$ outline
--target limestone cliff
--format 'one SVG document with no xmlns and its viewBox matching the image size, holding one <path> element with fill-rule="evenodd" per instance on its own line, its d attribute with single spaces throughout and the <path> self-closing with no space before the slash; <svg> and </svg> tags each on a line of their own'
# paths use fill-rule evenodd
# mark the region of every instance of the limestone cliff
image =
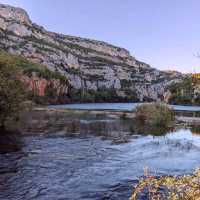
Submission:
<svg viewBox="0 0 200 200">
<path fill-rule="evenodd" d="M 68 96 L 68 89 L 69 89 L 67 84 L 63 84 L 59 79 L 54 79 L 48 80 L 42 77 L 35 76 L 34 72 L 32 76 L 22 76 L 21 79 L 25 84 L 27 87 L 28 91 L 32 92 L 31 93 L 30 95 L 32 96 L 31 99 L 37 103 L 41 103 L 44 104 L 49 103 L 53 104 L 58 103 L 65 103 L 70 102 L 70 100 Z"/>
<path fill-rule="evenodd" d="M 127 50 L 104 42 L 77 37 L 59 34 L 47 31 L 42 27 L 35 24 L 30 20 L 28 14 L 22 9 L 0 4 L 0 48 L 3 49 L 12 54 L 23 56 L 32 61 L 43 65 L 52 71 L 58 72 L 66 77 L 70 85 L 71 89 L 76 91 L 84 95 L 89 93 L 92 94 L 99 91 L 114 91 L 115 95 L 115 100 L 130 101 L 136 100 L 140 101 L 151 100 L 158 100 L 162 98 L 167 86 L 182 79 L 182 74 L 175 72 L 165 72 L 152 68 L 147 64 L 139 61 L 130 55 L 130 54 Z M 105 96 L 104 100 L 107 100 Z"/>
</svg>

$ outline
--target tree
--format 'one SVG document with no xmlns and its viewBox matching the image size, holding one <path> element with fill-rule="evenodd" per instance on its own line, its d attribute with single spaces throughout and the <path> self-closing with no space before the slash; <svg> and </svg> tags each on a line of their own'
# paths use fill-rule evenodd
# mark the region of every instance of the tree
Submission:
<svg viewBox="0 0 200 200">
<path fill-rule="evenodd" d="M 172 94 L 170 99 L 169 100 L 170 103 L 175 104 L 181 104 L 186 105 L 195 104 L 194 91 L 194 87 L 196 84 L 194 82 L 192 77 L 191 76 L 187 76 L 180 82 L 171 84 L 169 87 L 169 89 L 171 93 Z"/>
<path fill-rule="evenodd" d="M 1 129 L 5 129 L 5 124 L 7 120 L 17 120 L 19 114 L 23 107 L 22 103 L 25 99 L 26 96 L 25 87 L 20 78 L 22 74 L 20 69 L 16 66 L 16 61 L 9 56 L 9 55 L 5 53 L 1 53 L 0 56 L 0 127 Z"/>
</svg>

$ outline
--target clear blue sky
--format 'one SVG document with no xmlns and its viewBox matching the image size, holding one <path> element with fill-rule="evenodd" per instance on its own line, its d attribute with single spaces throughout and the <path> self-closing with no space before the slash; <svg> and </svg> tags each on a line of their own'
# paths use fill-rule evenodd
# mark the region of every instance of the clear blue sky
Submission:
<svg viewBox="0 0 200 200">
<path fill-rule="evenodd" d="M 49 30 L 62 33 L 105 41 L 125 48 L 129 50 L 133 56 L 152 65 L 154 67 L 161 69 L 165 69 L 178 70 L 184 72 L 193 72 L 193 68 L 200 73 L 200 60 L 193 55 L 200 51 L 200 0 L 0 0 L 0 2 L 21 7 L 27 10 L 33 22 L 43 26 Z"/>
</svg>

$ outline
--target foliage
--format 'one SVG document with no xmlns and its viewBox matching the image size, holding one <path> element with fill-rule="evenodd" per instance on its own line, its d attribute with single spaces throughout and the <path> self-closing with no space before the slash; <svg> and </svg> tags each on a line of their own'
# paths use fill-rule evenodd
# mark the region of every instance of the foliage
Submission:
<svg viewBox="0 0 200 200">
<path fill-rule="evenodd" d="M 171 131 L 173 131 L 173 127 L 158 126 L 154 126 L 146 124 L 142 124 L 141 121 L 139 124 L 136 120 L 133 127 L 132 126 L 132 131 L 133 131 L 137 134 L 141 135 L 145 135 L 160 136 L 164 136 Z"/>
<path fill-rule="evenodd" d="M 74 68 L 66 68 L 66 70 L 65 68 L 66 72 L 70 73 L 68 74 L 81 75 L 81 73 L 80 69 Z"/>
<path fill-rule="evenodd" d="M 52 86 L 54 85 L 50 84 L 46 86 L 48 87 L 45 88 L 45 96 L 49 98 L 53 98 L 53 97 L 57 96 L 57 90 Z"/>
<path fill-rule="evenodd" d="M 117 94 L 115 89 L 113 88 L 108 88 L 102 87 L 95 91 L 96 90 L 91 90 L 71 89 L 70 93 L 70 97 L 73 103 L 74 102 L 115 102 L 119 100 L 119 98 Z"/>
<path fill-rule="evenodd" d="M 131 87 L 132 83 L 132 81 L 130 80 L 123 79 L 122 78 L 121 83 L 122 88 L 127 88 Z"/>
<path fill-rule="evenodd" d="M 138 102 L 139 100 L 135 89 L 133 90 L 126 89 L 125 92 L 126 96 L 124 100 L 126 102 Z"/>
<path fill-rule="evenodd" d="M 199 200 L 200 198 L 200 171 L 198 168 L 192 175 L 176 176 L 167 176 L 158 178 L 151 176 L 147 173 L 146 172 L 145 178 L 141 179 L 135 188 L 133 193 L 129 200 L 137 200 L 141 194 L 146 192 L 148 199 L 153 200 L 160 200 L 164 199 L 173 200 Z"/>
<path fill-rule="evenodd" d="M 96 102 L 99 101 L 105 102 L 106 101 L 110 102 L 115 101 L 116 101 L 116 100 L 118 96 L 116 93 L 116 90 L 114 88 L 110 88 L 102 87 L 103 88 L 99 88 L 95 93 L 95 100 Z"/>
<path fill-rule="evenodd" d="M 190 76 L 185 77 L 182 82 L 171 84 L 173 85 L 170 85 L 169 89 L 172 94 L 170 99 L 170 103 L 175 104 L 193 105 L 200 105 L 200 80 L 198 79 L 193 78 Z"/>
<path fill-rule="evenodd" d="M 26 98 L 25 86 L 24 85 L 19 79 L 21 72 L 17 65 L 15 61 L 5 54 L 0 54 L 0 126 L 3 127 L 5 126 L 5 122 L 8 120 L 12 119 L 17 120 L 18 117 L 23 107 L 22 103 Z"/>
<path fill-rule="evenodd" d="M 66 78 L 63 76 L 58 72 L 53 72 L 46 68 L 46 67 L 39 64 L 34 63 L 20 56 L 10 55 L 12 54 L 7 53 L 4 51 L 0 51 L 0 58 L 1 62 L 5 62 L 8 60 L 17 67 L 22 69 L 23 73 L 28 76 L 31 76 L 34 71 L 37 75 L 38 76 L 44 78 L 48 80 L 53 79 L 58 79 L 62 82 L 66 82 Z"/>
<path fill-rule="evenodd" d="M 194 94 L 194 89 L 193 84 L 192 77 L 189 76 L 185 78 L 184 77 L 183 81 L 170 85 L 169 89 L 172 94 L 172 95 L 169 101 L 173 104 L 185 104 L 183 105 L 191 104 L 195 103 Z"/>
<path fill-rule="evenodd" d="M 31 77 L 34 73 L 39 77 L 49 80 L 55 79 L 60 81 L 61 84 L 66 84 L 67 82 L 67 78 L 62 75 L 58 72 L 53 72 L 46 68 L 46 67 L 39 64 L 34 63 L 20 56 L 14 55 L 12 55 L 4 51 L 0 51 L 0 62 L 4 65 L 5 63 L 8 69 L 9 66 L 9 69 L 10 73 L 14 75 L 17 70 L 17 75 L 16 82 L 18 77 L 19 80 L 21 76 L 24 75 Z M 52 100 L 54 104 L 57 99 L 58 101 L 56 89 L 51 85 L 49 85 L 45 90 L 45 94 L 44 96 L 40 96 L 34 91 L 27 91 L 27 99 L 39 104 L 43 104 L 50 103 Z M 64 98 L 63 96 L 63 101 L 66 100 L 66 95 Z M 13 68 L 10 67 L 13 66 Z M 9 78 L 12 79 L 12 78 L 13 77 Z M 22 84 L 21 81 L 20 84 Z"/>
<path fill-rule="evenodd" d="M 167 105 L 159 103 L 151 103 L 147 104 L 144 104 L 137 107 L 135 113 L 135 120 L 145 125 L 154 126 L 158 126 L 167 127 L 171 126 L 171 125 L 174 120 L 174 113 Z"/>
</svg>

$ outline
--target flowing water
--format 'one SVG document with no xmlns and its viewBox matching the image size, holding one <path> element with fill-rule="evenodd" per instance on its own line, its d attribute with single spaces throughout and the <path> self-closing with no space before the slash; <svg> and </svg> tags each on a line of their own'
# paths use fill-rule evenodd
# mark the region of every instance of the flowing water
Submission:
<svg viewBox="0 0 200 200">
<path fill-rule="evenodd" d="M 182 129 L 177 129 L 166 132 L 162 131 L 137 132 L 132 121 L 128 120 L 113 119 L 103 116 L 99 117 L 75 117 L 59 121 L 49 132 L 45 134 L 41 131 L 22 137 L 23 145 L 20 151 L 4 154 L 0 154 L 0 199 L 3 200 L 91 200 L 126 200 L 130 197 L 133 187 L 144 172 L 144 167 L 148 167 L 150 172 L 157 176 L 170 174 L 171 175 L 178 175 L 191 172 L 200 165 L 200 137 L 198 130 Z"/>
<path fill-rule="evenodd" d="M 117 110 L 126 111 L 130 111 L 134 110 L 137 106 L 143 104 L 141 103 L 85 103 L 81 104 L 75 104 L 57 105 L 52 105 L 48 107 L 53 108 L 70 109 L 74 109 L 91 110 Z M 200 106 L 188 106 L 174 105 L 170 105 L 170 107 L 177 111 L 187 111 L 196 112 L 200 112 Z"/>
</svg>

